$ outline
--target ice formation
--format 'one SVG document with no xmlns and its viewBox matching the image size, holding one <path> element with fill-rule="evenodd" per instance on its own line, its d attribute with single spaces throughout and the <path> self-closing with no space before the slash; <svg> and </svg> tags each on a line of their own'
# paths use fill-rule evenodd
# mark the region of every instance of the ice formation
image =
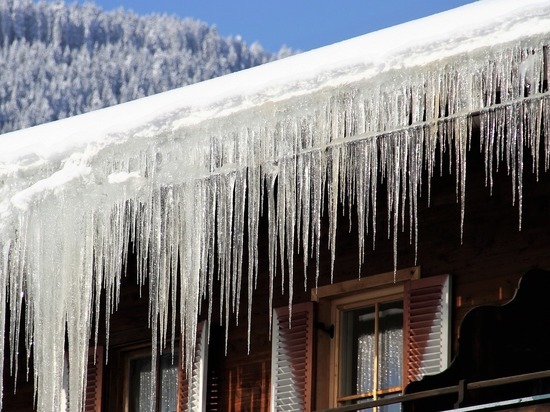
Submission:
<svg viewBox="0 0 550 412">
<path fill-rule="evenodd" d="M 229 76 L 70 119 L 0 136 L 0 307 L 0 339 L 9 350 L 0 350 L 0 369 L 7 353 L 15 374 L 20 330 L 24 330 L 25 347 L 32 356 L 38 411 L 57 411 L 62 401 L 65 351 L 68 347 L 69 411 L 82 411 L 88 344 L 97 335 L 100 298 L 104 293 L 108 314 L 117 308 L 122 269 L 130 247 L 136 247 L 139 282 L 149 282 L 153 356 L 167 344 L 167 331 L 175 327 L 169 303 L 180 313 L 185 364 L 190 367 L 200 302 L 207 299 L 209 317 L 214 309 L 220 312 L 227 328 L 245 296 L 250 326 L 252 291 L 257 278 L 259 221 L 263 203 L 267 203 L 270 275 L 272 284 L 278 265 L 284 265 L 284 281 L 291 302 L 294 285 L 292 254 L 298 249 L 303 256 L 319 256 L 321 213 L 329 214 L 329 247 L 334 255 L 337 205 L 346 201 L 356 204 L 361 258 L 381 230 L 393 238 L 397 265 L 397 232 L 407 228 L 414 246 L 417 238 L 417 202 L 421 191 L 429 192 L 429 187 L 421 187 L 422 172 L 431 176 L 442 167 L 455 168 L 457 197 L 464 213 L 467 155 L 473 121 L 478 119 L 489 187 L 496 167 L 503 162 L 510 174 L 521 217 L 523 160 L 527 150 L 546 172 L 550 164 L 550 96 L 548 92 L 550 1 L 486 0 L 446 13 L 392 28 Z M 376 198 L 387 196 L 387 227 L 376 228 Z M 451 151 L 450 165 L 435 165 L 438 150 Z M 221 302 L 212 301 L 214 279 L 219 279 Z M 386 182 L 387 192 L 378 194 L 379 182 Z"/>
</svg>

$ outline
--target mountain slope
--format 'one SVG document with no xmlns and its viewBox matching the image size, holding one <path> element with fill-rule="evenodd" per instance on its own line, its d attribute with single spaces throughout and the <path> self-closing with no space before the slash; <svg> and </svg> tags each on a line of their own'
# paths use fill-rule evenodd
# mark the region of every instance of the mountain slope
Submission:
<svg viewBox="0 0 550 412">
<path fill-rule="evenodd" d="M 0 6 L 0 133 L 6 132 L 78 114 L 186 85 L 264 63 L 288 53 L 283 48 L 277 56 L 266 52 L 256 43 L 249 46 L 239 38 L 221 38 L 214 27 L 199 21 L 164 15 L 140 16 L 122 9 L 107 13 L 91 3 L 85 5 L 44 2 L 35 3 L 31 0 L 1 0 Z"/>
</svg>

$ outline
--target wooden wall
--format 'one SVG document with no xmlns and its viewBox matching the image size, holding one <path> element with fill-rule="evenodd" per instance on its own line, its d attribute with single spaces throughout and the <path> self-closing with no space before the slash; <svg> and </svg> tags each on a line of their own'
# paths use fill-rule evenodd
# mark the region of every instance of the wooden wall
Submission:
<svg viewBox="0 0 550 412">
<path fill-rule="evenodd" d="M 512 205 L 512 186 L 510 178 L 503 169 L 496 175 L 492 192 L 486 187 L 483 160 L 474 147 L 469 154 L 471 158 L 468 174 L 466 209 L 462 241 L 460 226 L 460 205 L 456 202 L 455 177 L 447 175 L 435 177 L 432 183 L 432 198 L 429 208 L 426 195 L 422 197 L 419 207 L 419 236 L 418 259 L 415 263 L 414 247 L 410 245 L 408 231 L 399 237 L 399 254 L 398 269 L 421 265 L 422 278 L 447 273 L 453 275 L 453 320 L 452 353 L 456 352 L 459 325 L 465 314 L 475 306 L 504 304 L 512 298 L 521 275 L 531 268 L 537 267 L 550 269 L 550 173 L 541 174 L 538 181 L 531 172 L 530 163 L 526 161 L 524 178 L 522 228 L 519 232 L 519 214 L 517 205 Z M 268 402 L 257 402 L 252 409 L 233 399 L 231 393 L 235 390 L 245 393 L 245 388 L 258 387 L 265 399 L 269 399 L 269 388 L 261 376 L 269 376 L 270 356 L 270 344 L 268 336 L 268 270 L 262 263 L 259 284 L 254 296 L 253 318 L 250 357 L 246 352 L 246 318 L 242 315 L 238 327 L 230 326 L 228 357 L 217 358 L 217 374 L 226 378 L 221 380 L 220 400 L 224 410 L 268 410 L 263 408 Z M 358 274 L 357 239 L 355 228 L 348 232 L 347 216 L 339 223 L 337 257 L 333 282 L 355 279 Z M 385 238 L 386 233 L 384 204 L 385 198 L 381 191 L 376 251 L 367 249 L 366 262 L 361 271 L 362 277 L 393 270 L 393 243 Z M 314 287 L 314 261 L 310 264 L 308 287 L 304 290 L 300 256 L 295 256 L 294 303 L 310 300 L 310 289 Z M 330 284 L 330 254 L 325 252 L 321 258 L 321 274 L 318 285 Z M 288 305 L 288 297 L 280 295 L 280 275 L 276 281 L 274 306 Z M 231 376 L 242 376 L 237 388 L 229 382 Z M 266 245 L 262 245 L 260 257 L 268 255 Z M 326 339 L 325 333 L 318 332 L 318 339 Z M 317 376 L 317 381 L 324 380 L 326 376 Z M 328 242 L 325 231 L 324 245 Z"/>
<path fill-rule="evenodd" d="M 502 304 L 511 299 L 521 275 L 530 268 L 538 267 L 550 269 L 550 173 L 541 173 L 538 183 L 531 173 L 527 161 L 524 181 L 522 230 L 518 231 L 518 207 L 512 205 L 512 186 L 510 178 L 503 169 L 496 176 L 492 197 L 485 185 L 483 161 L 475 146 L 468 154 L 470 158 L 468 175 L 466 212 L 462 242 L 460 230 L 460 207 L 456 200 L 455 177 L 446 174 L 433 180 L 431 204 L 428 208 L 426 183 L 419 207 L 419 242 L 417 263 L 407 231 L 399 236 L 399 254 L 398 269 L 420 264 L 423 277 L 449 273 L 453 276 L 453 351 L 456 351 L 457 331 L 464 314 L 473 307 L 484 304 Z M 267 241 L 263 236 L 260 246 L 260 268 L 258 288 L 254 293 L 253 316 L 250 355 L 247 348 L 246 285 L 242 288 L 240 319 L 237 327 L 234 319 L 230 325 L 227 357 L 224 353 L 224 328 L 216 326 L 218 319 L 214 319 L 209 357 L 210 369 L 210 411 L 266 411 L 269 405 L 270 357 L 267 256 Z M 109 364 L 105 369 L 104 405 L 117 405 L 117 351 L 128 345 L 148 344 L 150 332 L 147 326 L 147 288 L 143 289 L 140 299 L 131 261 L 128 278 L 124 280 L 121 305 L 111 322 Z M 367 276 L 393 270 L 393 242 L 386 239 L 386 217 L 384 207 L 385 195 L 383 185 L 379 194 L 378 231 L 375 252 L 369 249 L 360 275 Z M 358 277 L 357 237 L 355 225 L 349 233 L 347 216 L 339 221 L 337 254 L 334 282 L 352 279 Z M 5 366 L 4 411 L 24 411 L 32 409 L 32 381 L 27 384 L 19 382 L 17 396 L 12 396 L 13 384 Z M 315 263 L 310 260 L 307 287 L 303 288 L 302 256 L 295 257 L 295 284 L 294 303 L 310 300 L 310 291 L 315 285 Z M 319 286 L 330 283 L 330 255 L 325 249 L 321 257 L 321 272 Z M 288 305 L 288 295 L 281 295 L 280 274 L 276 280 L 274 307 Z M 325 246 L 328 242 L 325 223 L 322 242 Z M 19 376 L 24 380 L 25 367 L 23 362 Z M 267 233 L 266 222 L 262 221 L 261 231 Z"/>
</svg>

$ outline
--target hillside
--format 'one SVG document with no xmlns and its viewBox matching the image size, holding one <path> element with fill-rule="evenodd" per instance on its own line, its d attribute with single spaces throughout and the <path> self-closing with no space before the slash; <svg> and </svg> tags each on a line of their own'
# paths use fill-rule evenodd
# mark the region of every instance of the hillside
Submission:
<svg viewBox="0 0 550 412">
<path fill-rule="evenodd" d="M 276 55 L 265 52 L 257 42 L 249 46 L 240 37 L 224 38 L 217 33 L 216 28 L 200 21 L 164 15 L 140 16 L 122 9 L 107 13 L 92 3 L 83 5 L 26 0 L 1 0 L 0 6 L 0 134 L 131 100 L 215 77 L 261 64 L 287 54 L 284 48 Z"/>
</svg>

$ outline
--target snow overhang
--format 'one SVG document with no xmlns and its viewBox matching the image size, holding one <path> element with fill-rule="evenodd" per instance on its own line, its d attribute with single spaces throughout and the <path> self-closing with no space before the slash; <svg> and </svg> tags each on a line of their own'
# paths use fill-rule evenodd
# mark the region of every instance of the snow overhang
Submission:
<svg viewBox="0 0 550 412">
<path fill-rule="evenodd" d="M 10 305 L 10 319 L 1 311 L 0 331 L 3 335 L 5 320 L 17 331 L 20 311 L 25 310 L 34 356 L 39 411 L 57 410 L 59 399 L 41 394 L 57 393 L 62 381 L 66 332 L 75 380 L 69 395 L 76 400 L 83 394 L 77 380 L 85 372 L 79 359 L 86 353 L 101 295 L 106 290 L 108 306 L 115 302 L 129 238 L 135 243 L 139 261 L 156 263 L 138 267 L 139 275 L 156 285 L 151 289 L 153 338 L 158 337 L 158 324 L 166 326 L 167 288 L 176 281 L 185 286 L 179 309 L 187 354 L 191 352 L 201 298 L 210 299 L 208 279 L 215 267 L 230 289 L 223 313 L 228 319 L 240 279 L 256 277 L 258 225 L 261 200 L 265 198 L 270 209 L 270 269 L 273 277 L 279 253 L 289 258 L 296 246 L 305 253 L 318 249 L 322 199 L 327 197 L 332 254 L 335 247 L 335 213 L 341 196 L 352 193 L 359 219 L 374 225 L 371 199 L 375 198 L 380 174 L 386 176 L 390 226 L 396 235 L 402 213 L 415 205 L 399 204 L 403 192 L 410 203 L 415 201 L 423 169 L 433 172 L 436 147 L 454 146 L 458 194 L 464 200 L 467 143 L 474 113 L 478 117 L 485 150 L 492 153 L 496 140 L 512 154 L 511 166 L 521 208 L 521 173 L 523 149 L 548 136 L 550 105 L 548 90 L 550 29 L 550 0 L 487 0 L 223 77 L 102 110 L 0 136 L 0 305 Z M 248 273 L 242 273 L 243 248 L 248 247 Z M 409 228 L 416 240 L 416 215 Z M 512 127 L 493 127 L 506 121 Z M 542 153 L 548 166 L 550 153 Z M 249 240 L 246 247 L 243 238 L 245 230 Z"/>
</svg>

